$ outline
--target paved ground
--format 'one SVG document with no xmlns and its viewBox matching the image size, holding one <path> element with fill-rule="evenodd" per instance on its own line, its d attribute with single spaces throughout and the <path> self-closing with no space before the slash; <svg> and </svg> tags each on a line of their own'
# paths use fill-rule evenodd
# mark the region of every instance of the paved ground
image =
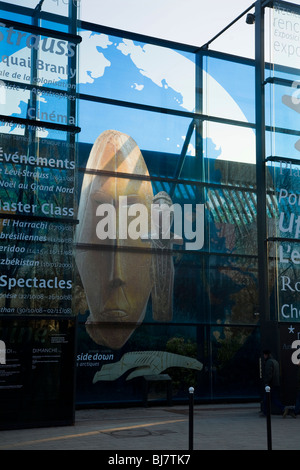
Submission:
<svg viewBox="0 0 300 470">
<path fill-rule="evenodd" d="M 94 409 L 76 411 L 76 417 L 74 426 L 63 426 L 46 428 L 0 431 L 0 450 L 100 450 L 111 451 L 113 457 L 117 451 L 169 451 L 186 452 L 189 448 L 189 406 L 175 406 L 156 406 L 116 409 Z M 238 404 L 234 405 L 194 405 L 193 450 L 268 450 L 267 425 L 266 418 L 259 417 L 259 404 Z M 300 416 L 295 419 L 288 415 L 285 419 L 276 415 L 271 417 L 271 434 L 272 450 L 300 450 Z"/>
</svg>

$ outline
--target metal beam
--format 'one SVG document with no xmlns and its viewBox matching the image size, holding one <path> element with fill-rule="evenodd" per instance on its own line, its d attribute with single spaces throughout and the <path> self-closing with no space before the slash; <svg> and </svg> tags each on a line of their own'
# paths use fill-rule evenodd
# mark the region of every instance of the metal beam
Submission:
<svg viewBox="0 0 300 470">
<path fill-rule="evenodd" d="M 267 202 L 266 173 L 266 158 L 265 151 L 266 137 L 265 114 L 265 37 L 264 30 L 265 24 L 265 7 L 266 2 L 263 0 L 257 0 L 255 7 L 255 91 L 256 113 L 256 168 L 257 190 L 257 233 L 258 255 L 258 286 L 260 325 L 261 331 L 261 349 L 269 348 L 276 354 L 278 351 L 278 330 L 276 320 L 270 318 L 270 301 L 269 284 L 268 267 L 267 218 L 266 214 Z"/>
</svg>

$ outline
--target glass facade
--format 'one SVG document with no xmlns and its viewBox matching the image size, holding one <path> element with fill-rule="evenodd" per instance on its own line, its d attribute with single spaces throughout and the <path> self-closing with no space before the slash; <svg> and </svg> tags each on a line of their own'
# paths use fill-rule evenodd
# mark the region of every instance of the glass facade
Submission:
<svg viewBox="0 0 300 470">
<path fill-rule="evenodd" d="M 113 247 L 105 245 L 105 257 L 95 238 L 86 255 L 86 266 L 103 265 L 103 276 L 107 279 L 109 272 L 105 266 L 118 265 L 125 285 L 123 292 L 112 292 L 113 299 L 106 300 L 109 305 L 119 302 L 122 295 L 130 299 L 129 283 L 134 286 L 136 299 L 146 284 L 142 267 L 149 261 L 156 267 L 155 279 L 145 311 L 135 324 L 132 320 L 119 325 L 112 315 L 97 314 L 106 307 L 101 304 L 109 287 L 103 288 L 99 275 L 99 298 L 86 296 L 80 310 L 79 359 L 77 373 L 77 394 L 79 404 L 90 399 L 97 402 L 142 400 L 141 387 L 143 375 L 154 371 L 153 364 L 157 355 L 163 363 L 163 370 L 171 376 L 173 383 L 173 399 L 185 399 L 190 381 L 195 387 L 196 397 L 204 400 L 228 398 L 257 398 L 259 391 L 259 334 L 257 308 L 256 208 L 255 139 L 253 103 L 249 97 L 254 88 L 254 67 L 250 61 L 213 53 L 204 54 L 170 48 L 163 43 L 146 43 L 110 33 L 107 28 L 101 33 L 101 27 L 82 22 L 80 34 L 83 39 L 79 47 L 79 69 L 86 68 L 87 55 L 85 51 L 87 40 L 90 49 L 97 46 L 97 70 L 91 70 L 84 82 L 79 84 L 79 166 L 85 179 L 91 184 L 91 173 L 99 177 L 98 189 L 107 183 L 100 178 L 107 175 L 113 183 L 115 197 L 127 194 L 123 184 L 135 186 L 137 181 L 151 197 L 164 191 L 181 210 L 183 243 L 168 244 L 169 253 L 165 256 L 156 245 L 143 247 L 126 240 L 117 241 Z M 134 139 L 142 154 L 145 164 L 131 169 L 125 164 L 90 167 L 91 149 L 98 137 L 100 141 L 109 129 Z M 188 246 L 185 231 L 190 209 L 194 220 L 192 231 L 198 235 Z M 82 281 L 81 292 L 83 298 L 90 280 L 79 260 Z M 196 228 L 197 205 L 204 205 L 203 217 Z M 248 380 L 240 383 L 245 362 L 249 365 Z M 243 85 L 237 88 L 229 81 L 234 66 L 236 80 Z M 184 366 L 182 361 L 188 357 L 196 359 L 194 366 Z M 102 362 L 92 360 L 93 353 L 101 351 Z M 165 308 L 161 296 L 167 296 L 172 305 Z M 123 362 L 127 365 L 115 377 L 114 372 Z M 146 364 L 141 371 L 137 357 Z M 199 233 L 203 219 L 203 243 Z M 133 266 L 130 276 L 125 266 Z M 119 152 L 124 144 L 115 143 Z M 88 164 L 89 174 L 84 170 Z M 93 302 L 95 314 L 91 313 Z M 94 380 L 94 387 L 88 386 Z"/>
<path fill-rule="evenodd" d="M 0 214 L 2 218 L 0 255 L 5 267 L 0 278 L 2 315 L 67 315 L 77 320 L 76 405 L 143 402 L 144 376 L 166 374 L 172 378 L 172 400 L 187 400 L 189 386 L 195 387 L 195 400 L 260 400 L 261 313 L 259 299 L 258 218 L 255 86 L 255 60 L 145 37 L 81 21 L 79 2 L 70 2 L 52 12 L 43 7 L 40 11 L 0 2 L 1 157 Z M 279 323 L 297 321 L 300 314 L 291 314 L 296 284 L 298 221 L 296 217 L 299 138 L 299 71 L 297 59 L 299 50 L 289 35 L 290 44 L 282 44 L 289 27 L 296 34 L 299 12 L 283 8 L 280 2 L 271 9 L 268 35 L 272 56 L 265 67 L 266 153 L 266 214 L 268 237 L 268 276 L 272 317 Z M 159 399 L 161 390 L 155 390 L 152 399 Z"/>
</svg>

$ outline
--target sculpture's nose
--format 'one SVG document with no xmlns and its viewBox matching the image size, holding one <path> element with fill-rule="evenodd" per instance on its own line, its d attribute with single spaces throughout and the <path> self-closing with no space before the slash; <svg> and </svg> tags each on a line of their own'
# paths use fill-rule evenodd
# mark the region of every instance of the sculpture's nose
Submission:
<svg viewBox="0 0 300 470">
<path fill-rule="evenodd" d="M 109 287 L 113 288 L 111 289 L 116 289 L 122 287 L 125 283 L 119 278 L 114 278 L 116 279 L 112 279 L 109 283 Z"/>
<path fill-rule="evenodd" d="M 112 255 L 111 262 L 111 266 L 109 282 L 109 287 L 112 289 L 116 289 L 122 287 L 125 283 L 124 278 L 123 280 L 122 265 L 122 254 L 118 246 L 118 241 L 116 241 L 116 245 L 115 249 L 112 250 L 111 255 Z M 124 263 L 124 258 L 123 261 Z"/>
</svg>

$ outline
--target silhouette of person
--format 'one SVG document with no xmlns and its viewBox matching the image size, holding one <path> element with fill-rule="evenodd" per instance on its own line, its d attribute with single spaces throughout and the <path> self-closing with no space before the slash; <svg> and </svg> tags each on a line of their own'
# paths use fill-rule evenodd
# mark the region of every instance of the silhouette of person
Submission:
<svg viewBox="0 0 300 470">
<path fill-rule="evenodd" d="M 272 355 L 270 350 L 264 350 L 263 352 L 265 364 L 264 373 L 264 385 L 270 387 L 270 392 L 271 404 L 275 406 L 281 413 L 285 418 L 289 410 L 282 404 L 280 398 L 280 372 L 279 365 L 278 361 L 274 359 Z M 263 403 L 263 414 L 266 415 L 266 394 L 265 392 Z"/>
</svg>

